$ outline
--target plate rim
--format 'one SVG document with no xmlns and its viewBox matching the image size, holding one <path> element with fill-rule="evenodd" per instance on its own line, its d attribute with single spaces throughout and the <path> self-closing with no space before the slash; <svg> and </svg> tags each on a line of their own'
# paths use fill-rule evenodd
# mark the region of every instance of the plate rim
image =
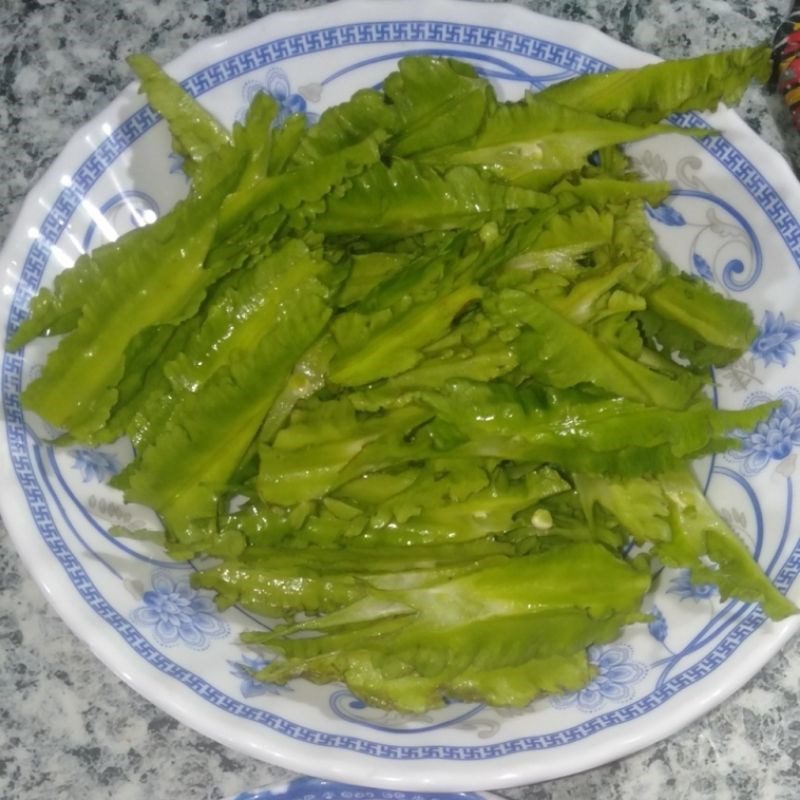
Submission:
<svg viewBox="0 0 800 800">
<path fill-rule="evenodd" d="M 278 781 L 258 787 L 246 789 L 224 800 L 267 800 L 271 798 L 281 797 L 294 790 L 305 789 L 306 793 L 304 799 L 325 800 L 325 792 L 331 790 L 340 796 L 333 800 L 341 800 L 349 796 L 350 800 L 367 800 L 363 796 L 359 796 L 359 792 L 384 793 L 386 797 L 372 797 L 368 800 L 506 800 L 498 795 L 488 791 L 440 792 L 425 793 L 425 795 L 400 789 L 391 793 L 383 789 L 329 781 L 308 776 L 299 776 L 292 778 Z"/>
</svg>

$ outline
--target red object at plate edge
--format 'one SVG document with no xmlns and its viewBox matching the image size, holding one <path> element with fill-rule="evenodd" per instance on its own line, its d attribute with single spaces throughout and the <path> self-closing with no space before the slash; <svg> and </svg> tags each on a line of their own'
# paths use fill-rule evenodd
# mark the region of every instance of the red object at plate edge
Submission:
<svg viewBox="0 0 800 800">
<path fill-rule="evenodd" d="M 794 0 L 790 14 L 777 30 L 773 42 L 773 72 L 771 80 L 771 86 L 783 95 L 784 102 L 790 110 L 793 126 L 800 131 L 800 0 Z"/>
</svg>

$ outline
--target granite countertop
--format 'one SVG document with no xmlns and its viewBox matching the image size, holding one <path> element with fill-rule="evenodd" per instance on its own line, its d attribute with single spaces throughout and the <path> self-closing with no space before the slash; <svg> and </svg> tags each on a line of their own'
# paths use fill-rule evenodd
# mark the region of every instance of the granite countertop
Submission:
<svg viewBox="0 0 800 800">
<path fill-rule="evenodd" d="M 197 734 L 160 712 L 110 673 L 61 622 L 23 568 L 4 529 L 0 528 L 0 797 L 4 800 L 51 798 L 217 798 L 286 777 L 285 771 L 243 756 Z M 131 79 L 122 57 L 142 49 L 164 63 L 207 36 L 229 31 L 276 10 L 319 5 L 310 0 L 1 0 L 0 23 L 0 240 L 4 239 L 26 193 L 79 125 L 100 111 Z M 694 798 L 759 800 L 800 797 L 800 640 L 796 639 L 748 685 L 711 714 L 664 742 L 618 762 L 571 778 L 502 792 L 515 800 Z M 584 21 L 632 45 L 668 58 L 764 40 L 775 30 L 788 3 L 741 0 L 530 0 L 521 4 L 550 15 Z M 750 90 L 740 110 L 751 125 L 796 164 L 800 159 L 800 136 L 792 132 L 779 101 Z"/>
</svg>

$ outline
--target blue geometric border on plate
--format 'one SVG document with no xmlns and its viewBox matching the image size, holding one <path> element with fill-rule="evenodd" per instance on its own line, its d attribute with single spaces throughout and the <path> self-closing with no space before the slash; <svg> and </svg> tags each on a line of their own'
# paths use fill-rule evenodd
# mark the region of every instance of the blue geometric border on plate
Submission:
<svg viewBox="0 0 800 800">
<path fill-rule="evenodd" d="M 299 777 L 286 784 L 273 785 L 250 791 L 241 792 L 231 800 L 490 800 L 488 795 L 477 793 L 443 793 L 411 792 L 376 789 L 348 784 L 343 784 L 320 780 L 308 777 Z"/>
<path fill-rule="evenodd" d="M 374 757 L 397 760 L 487 760 L 521 752 L 544 750 L 577 742 L 603 730 L 639 718 L 714 671 L 766 620 L 756 607 L 706 656 L 644 697 L 624 707 L 597 716 L 565 730 L 478 746 L 394 745 L 313 730 L 225 695 L 199 676 L 163 655 L 108 603 L 60 535 L 33 469 L 28 438 L 19 399 L 22 383 L 23 355 L 4 353 L 1 388 L 12 464 L 39 532 L 84 601 L 123 638 L 135 653 L 166 675 L 182 683 L 211 705 L 300 741 L 362 753 Z M 575 72 L 602 72 L 613 66 L 568 47 L 513 31 L 456 22 L 421 21 L 380 21 L 348 24 L 295 34 L 264 43 L 210 65 L 185 79 L 182 85 L 196 97 L 253 70 L 309 53 L 366 44 L 423 42 L 505 52 Z M 146 105 L 116 128 L 78 168 L 39 226 L 39 237 L 30 247 L 12 303 L 6 333 L 14 331 L 25 316 L 26 303 L 39 286 L 51 250 L 85 195 L 122 152 L 160 120 Z M 748 159 L 722 136 L 697 141 L 743 186 L 764 211 L 800 266 L 800 225 L 778 194 Z M 775 584 L 786 592 L 800 572 L 800 541 L 775 576 Z M 678 123 L 690 126 L 706 124 L 694 114 L 682 115 Z"/>
</svg>

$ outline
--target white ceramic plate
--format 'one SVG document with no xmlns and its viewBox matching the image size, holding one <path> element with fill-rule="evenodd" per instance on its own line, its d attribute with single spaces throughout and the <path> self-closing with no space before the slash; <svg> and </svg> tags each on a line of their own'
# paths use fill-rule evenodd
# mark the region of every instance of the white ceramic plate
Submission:
<svg viewBox="0 0 800 800">
<path fill-rule="evenodd" d="M 25 563 L 65 621 L 112 670 L 158 706 L 199 731 L 243 752 L 297 771 L 379 787 L 443 791 L 494 788 L 550 779 L 610 761 L 664 737 L 715 706 L 752 676 L 798 627 L 798 621 L 768 624 L 758 609 L 735 602 L 720 603 L 715 592 L 691 586 L 683 573 L 664 573 L 651 602 L 655 623 L 630 630 L 620 642 L 592 651 L 600 674 L 583 692 L 539 701 L 523 711 L 494 710 L 477 705 L 455 704 L 425 716 L 407 717 L 366 708 L 339 686 L 317 687 L 298 681 L 285 688 L 253 683 L 243 668 L 260 657 L 237 644 L 240 631 L 260 624 L 236 609 L 218 615 L 209 599 L 188 588 L 189 565 L 168 562 L 155 548 L 109 538 L 111 524 L 141 525 L 148 510 L 126 506 L 102 483 L 129 455 L 126 446 L 54 451 L 37 440 L 37 423 L 20 413 L 19 389 L 42 362 L 45 348 L 37 344 L 3 358 L 2 514 Z M 681 125 L 712 124 L 725 134 L 700 140 L 668 136 L 630 148 L 644 174 L 673 182 L 675 193 L 652 217 L 662 245 L 673 260 L 751 305 L 762 331 L 750 353 L 717 376 L 717 398 L 722 406 L 740 407 L 765 398 L 781 398 L 784 404 L 747 439 L 739 456 L 718 458 L 698 466 L 710 496 L 782 590 L 789 590 L 800 570 L 800 546 L 795 522 L 796 448 L 800 441 L 800 384 L 795 346 L 800 338 L 800 191 L 787 165 L 730 111 L 708 117 L 682 116 Z M 335 3 L 308 12 L 279 14 L 193 48 L 168 68 L 224 122 L 233 123 L 256 91 L 270 91 L 286 110 L 314 115 L 363 86 L 378 84 L 405 53 L 444 53 L 468 60 L 494 81 L 502 95 L 509 98 L 575 74 L 643 64 L 653 59 L 586 27 L 538 16 L 517 7 L 436 0 L 424 4 L 388 1 Z M 89 247 L 155 217 L 186 192 L 186 182 L 170 152 L 168 131 L 131 87 L 75 136 L 26 202 L 3 252 L 2 315 L 6 329 L 20 321 L 30 295 Z"/>
</svg>

